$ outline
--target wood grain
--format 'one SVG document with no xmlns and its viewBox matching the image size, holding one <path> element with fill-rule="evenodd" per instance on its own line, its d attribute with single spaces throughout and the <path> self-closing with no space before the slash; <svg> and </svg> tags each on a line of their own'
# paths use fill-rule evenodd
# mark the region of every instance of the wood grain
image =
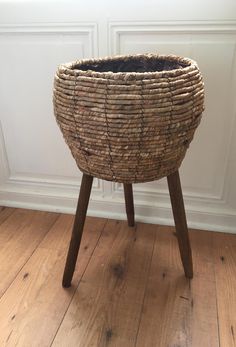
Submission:
<svg viewBox="0 0 236 347">
<path fill-rule="evenodd" d="M 185 275 L 186 277 L 191 279 L 193 276 L 193 272 L 192 255 L 191 246 L 189 240 L 189 236 L 187 223 L 184 204 L 181 185 L 180 178 L 178 170 L 167 177 L 168 185 L 173 214 L 175 223 L 176 234 L 178 241 L 180 253 L 184 269 Z"/>
<path fill-rule="evenodd" d="M 214 268 L 212 262 L 211 253 L 211 241 L 207 233 L 197 232 L 191 233 L 195 271 L 195 275 L 194 279 L 190 281 L 183 276 L 178 251 L 177 241 L 170 227 L 160 227 L 158 231 L 154 251 L 147 287 L 136 347 L 164 347 L 171 346 L 192 347 L 207 346 L 218 347 L 217 317 L 215 295 Z"/>
<path fill-rule="evenodd" d="M 201 346 L 208 347 L 219 347 L 218 324 L 215 281 L 214 265 L 213 256 L 214 258 L 213 249 L 213 233 L 197 230 L 190 233 L 192 247 L 193 249 L 194 277 L 191 282 L 192 308 L 190 328 L 191 342 L 191 347 L 196 347 Z"/>
<path fill-rule="evenodd" d="M 2 224 L 15 210 L 14 208 L 2 207 L 1 205 L 0 210 L 0 224 Z"/>
<path fill-rule="evenodd" d="M 219 326 L 220 342 L 221 346 L 234 347 L 236 346 L 236 235 L 214 233 L 214 254 L 216 282 L 218 314 L 219 320 Z"/>
<path fill-rule="evenodd" d="M 125 184 L 125 183 L 123 184 L 125 201 L 126 212 L 128 224 L 131 227 L 135 225 L 135 218 L 133 193 L 133 189 L 132 184 Z"/>
<path fill-rule="evenodd" d="M 87 269 L 80 284 L 54 342 L 52 346 L 97 346 L 101 347 L 106 346 L 129 347 L 134 345 L 135 339 L 138 329 L 139 321 L 146 284 L 152 253 L 155 236 L 156 226 L 150 225 L 138 224 L 137 229 L 128 227 L 126 222 L 109 221 L 104 231 Z"/>
<path fill-rule="evenodd" d="M 70 287 L 72 280 L 76 264 L 79 251 L 85 223 L 88 205 L 93 181 L 93 177 L 84 173 L 82 177 L 79 196 L 75 215 L 73 227 L 71 235 L 71 238 L 67 255 L 67 257 L 63 275 L 62 286 L 66 288 Z"/>
<path fill-rule="evenodd" d="M 129 228 L 126 221 L 122 222 L 97 218 L 87 217 L 72 288 L 64 290 L 60 285 L 74 217 L 70 215 L 59 215 L 52 213 L 5 208 L 0 210 L 0 286 L 2 293 L 0 300 L 0 346 L 41 347 L 55 346 L 100 347 L 113 346 L 122 347 L 235 347 L 236 317 L 236 235 L 224 234 L 190 230 L 190 238 L 193 252 L 194 276 L 191 282 L 184 277 L 174 228 L 137 223 L 136 228 Z"/>
<path fill-rule="evenodd" d="M 37 249 L 30 259 L 24 266 L 10 287 L 0 301 L 0 346 L 17 346 L 28 347 L 35 346 L 49 346 L 53 339 L 75 291 L 76 285 L 65 291 L 61 286 L 61 280 L 66 254 L 64 240 L 69 237 L 73 220 L 73 216 L 62 214 L 49 232 L 45 239 Z M 85 226 L 84 236 L 82 241 L 80 258 L 75 273 L 75 281 L 77 284 L 87 265 L 105 224 L 105 220 L 93 218 L 93 228 L 91 230 Z"/>
<path fill-rule="evenodd" d="M 59 215 L 54 213 L 36 211 L 26 210 L 15 210 L 0 226 L 0 245 L 1 249 L 0 256 L 0 296 L 4 293 L 22 267 L 30 257 L 48 231 L 55 222 Z"/>
</svg>

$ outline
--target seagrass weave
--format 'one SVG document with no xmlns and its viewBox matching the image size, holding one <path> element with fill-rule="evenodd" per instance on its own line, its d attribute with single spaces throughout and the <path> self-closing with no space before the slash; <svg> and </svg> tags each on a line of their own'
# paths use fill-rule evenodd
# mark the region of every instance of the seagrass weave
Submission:
<svg viewBox="0 0 236 347">
<path fill-rule="evenodd" d="M 101 59 L 83 60 L 60 65 L 55 76 L 54 87 L 54 110 L 56 118 L 65 139 L 80 170 L 86 174 L 107 180 L 126 183 L 146 182 L 158 179 L 171 174 L 179 168 L 201 118 L 204 107 L 204 87 L 201 74 L 196 63 L 190 59 L 167 55 L 141 54 L 143 55 L 121 56 Z"/>
</svg>

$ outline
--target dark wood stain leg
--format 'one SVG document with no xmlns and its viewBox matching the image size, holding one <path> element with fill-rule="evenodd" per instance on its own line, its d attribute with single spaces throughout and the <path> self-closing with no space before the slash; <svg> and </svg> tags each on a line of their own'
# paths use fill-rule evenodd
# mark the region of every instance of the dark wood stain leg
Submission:
<svg viewBox="0 0 236 347">
<path fill-rule="evenodd" d="M 134 212 L 133 194 L 132 184 L 125 184 L 124 182 L 124 194 L 125 198 L 126 212 L 128 221 L 128 225 L 132 227 L 133 226 L 135 225 Z"/>
<path fill-rule="evenodd" d="M 77 207 L 74 222 L 71 239 L 69 248 L 63 277 L 62 286 L 66 288 L 71 286 L 71 283 L 76 263 L 80 245 L 86 216 L 91 190 L 92 187 L 93 177 L 85 174 L 83 174 L 80 190 Z"/>
<path fill-rule="evenodd" d="M 193 278 L 193 272 L 192 255 L 189 237 L 187 224 L 185 211 L 180 179 L 178 170 L 176 172 L 168 176 L 167 178 L 169 190 L 172 207 L 175 224 L 176 228 L 176 232 L 179 246 L 181 256 L 186 278 Z"/>
</svg>

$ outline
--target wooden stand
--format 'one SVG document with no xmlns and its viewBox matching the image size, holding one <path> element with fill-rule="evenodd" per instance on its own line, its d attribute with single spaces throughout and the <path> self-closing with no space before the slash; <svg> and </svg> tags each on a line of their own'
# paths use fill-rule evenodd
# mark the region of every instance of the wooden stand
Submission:
<svg viewBox="0 0 236 347">
<path fill-rule="evenodd" d="M 175 223 L 176 231 L 179 247 L 181 258 L 183 264 L 185 275 L 188 279 L 193 277 L 193 272 L 192 255 L 191 248 L 189 240 L 188 230 L 183 199 L 180 179 L 178 170 L 176 172 L 172 174 L 167 177 L 168 184 L 170 197 L 171 201 L 173 214 Z"/>
<path fill-rule="evenodd" d="M 133 197 L 133 193 L 132 184 L 124 184 L 124 191 L 125 201 L 126 211 L 128 223 L 129 226 L 132 227 L 135 225 L 134 214 L 134 208 Z"/>
<path fill-rule="evenodd" d="M 93 177 L 85 174 L 83 174 L 80 191 L 74 222 L 70 244 L 67 256 L 66 264 L 65 266 L 63 279 L 62 283 L 63 287 L 70 287 L 76 263 L 80 245 L 86 216 L 92 185 Z"/>
<path fill-rule="evenodd" d="M 172 207 L 176 229 L 177 236 L 180 253 L 184 269 L 185 275 L 188 279 L 193 277 L 192 253 L 189 239 L 187 224 L 184 205 L 180 180 L 178 171 L 175 172 L 167 177 L 168 184 Z M 72 233 L 72 235 L 68 252 L 62 284 L 65 288 L 70 287 L 76 263 L 80 245 L 89 201 L 92 185 L 93 177 L 85 174 L 83 174 L 79 197 Z M 135 223 L 134 212 L 133 195 L 132 184 L 124 184 L 124 192 L 128 224 L 131 228 Z"/>
</svg>

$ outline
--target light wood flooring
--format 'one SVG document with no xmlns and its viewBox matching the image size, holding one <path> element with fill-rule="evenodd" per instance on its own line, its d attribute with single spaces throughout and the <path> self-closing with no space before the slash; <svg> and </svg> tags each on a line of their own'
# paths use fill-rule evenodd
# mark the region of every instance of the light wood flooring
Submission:
<svg viewBox="0 0 236 347">
<path fill-rule="evenodd" d="M 15 346 L 32 347 L 36 346 L 91 347 L 115 346 L 120 347 L 236 347 L 236 235 L 190 230 L 190 237 L 193 251 L 194 279 L 190 281 L 184 278 L 174 228 L 170 227 L 138 223 L 135 228 L 128 227 L 126 221 L 119 221 L 87 217 L 82 243 L 72 287 L 66 290 L 61 287 L 62 274 L 73 221 L 72 215 L 0 207 L 0 346 Z"/>
</svg>

